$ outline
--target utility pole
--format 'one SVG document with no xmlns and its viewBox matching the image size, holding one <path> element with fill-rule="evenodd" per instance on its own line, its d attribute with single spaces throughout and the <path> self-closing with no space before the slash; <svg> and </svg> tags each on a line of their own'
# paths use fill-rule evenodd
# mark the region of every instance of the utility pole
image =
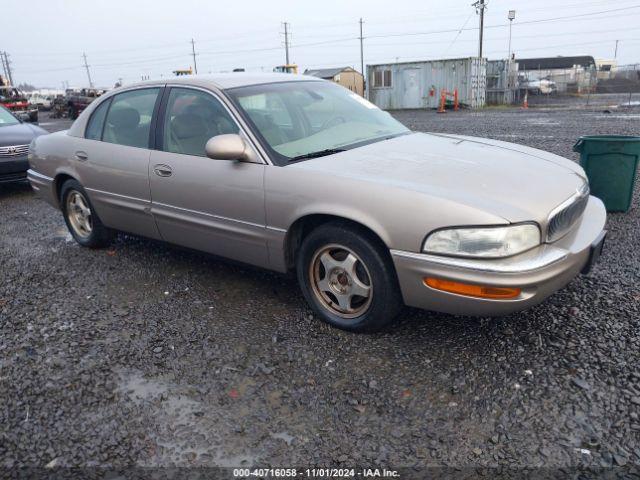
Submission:
<svg viewBox="0 0 640 480">
<path fill-rule="evenodd" d="M 194 67 L 194 71 L 196 75 L 198 73 L 197 68 L 196 60 L 195 43 L 193 38 L 191 40 L 192 48 L 192 52 Z"/>
<path fill-rule="evenodd" d="M 93 84 L 90 73 L 89 66 L 87 63 L 87 60 L 86 53 L 83 52 L 84 65 L 87 73 L 89 85 L 90 88 L 93 88 Z"/>
<path fill-rule="evenodd" d="M 483 53 L 483 37 L 484 15 L 484 11 L 486 7 L 485 0 L 477 0 L 473 5 L 476 9 L 479 15 L 479 46 L 478 57 L 482 59 Z"/>
<path fill-rule="evenodd" d="M 509 10 L 508 14 L 509 26 L 509 40 L 507 66 L 507 88 L 505 91 L 505 103 L 508 104 L 513 100 L 510 96 L 510 92 L 513 87 L 511 65 L 512 67 L 512 47 L 511 43 L 512 23 L 515 18 L 516 12 L 515 10 Z"/>
<path fill-rule="evenodd" d="M 360 47 L 361 67 L 361 72 L 364 77 L 365 75 L 364 66 L 363 45 L 363 20 L 361 17 L 359 21 L 360 34 L 359 38 L 360 42 Z"/>
<path fill-rule="evenodd" d="M 289 23 L 287 22 L 283 22 L 284 28 L 285 45 L 286 65 L 289 65 L 289 29 L 288 31 Z"/>
<path fill-rule="evenodd" d="M 6 78 L 8 78 L 4 57 L 4 52 L 0 52 L 0 61 L 2 65 L 4 76 Z"/>
<path fill-rule="evenodd" d="M 619 40 L 616 40 L 615 42 L 615 46 L 614 59 L 617 59 L 617 55 L 618 47 Z"/>
<path fill-rule="evenodd" d="M 14 84 L 12 76 L 11 66 L 11 63 L 9 59 L 9 56 L 6 51 L 2 53 L 4 58 L 3 64 L 3 68 L 5 69 L 7 77 L 11 86 Z"/>
</svg>

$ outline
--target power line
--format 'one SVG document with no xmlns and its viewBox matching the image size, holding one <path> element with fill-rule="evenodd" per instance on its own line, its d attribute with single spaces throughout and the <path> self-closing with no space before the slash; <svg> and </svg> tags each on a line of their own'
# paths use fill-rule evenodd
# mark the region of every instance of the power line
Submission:
<svg viewBox="0 0 640 480">
<path fill-rule="evenodd" d="M 565 19 L 572 19 L 578 16 L 582 17 L 602 14 L 617 11 L 640 8 L 640 4 L 628 7 L 581 14 L 527 21 L 515 22 L 516 25 L 520 25 L 560 20 Z M 185 44 L 184 43 L 169 43 L 158 45 L 123 49 L 101 50 L 90 52 L 96 54 L 103 54 L 133 51 L 159 49 L 164 49 L 168 47 L 179 47 Z M 443 33 L 457 33 L 462 29 L 447 29 L 445 30 L 437 30 L 421 32 L 414 32 L 394 34 L 389 34 L 369 35 L 368 38 L 380 38 L 400 36 L 425 35 Z M 41 53 L 35 54 L 20 54 L 19 57 L 52 56 L 57 56 L 76 55 L 72 53 L 51 52 L 45 53 Z M 255 39 L 255 34 L 248 34 L 241 37 L 235 35 L 232 37 L 220 37 L 216 39 L 200 41 L 200 43 L 208 43 L 213 41 L 217 42 L 228 38 L 240 38 Z M 484 28 L 496 28 L 509 26 L 507 24 L 499 24 L 486 26 Z M 476 30 L 478 27 L 462 28 L 463 31 Z M 337 38 L 336 42 L 342 40 Z M 385 22 L 388 24 L 392 22 Z"/>
<path fill-rule="evenodd" d="M 146 64 L 160 61 L 178 59 L 183 58 L 183 55 L 173 55 L 153 58 L 142 58 L 129 60 L 125 62 L 115 62 L 99 64 L 93 64 L 92 68 L 112 67 L 132 65 Z M 281 50 L 280 46 L 236 50 L 216 51 L 202 51 L 196 54 L 199 56 L 224 55 L 229 54 L 248 53 Z M 347 41 L 356 41 L 358 37 L 349 37 L 339 39 L 319 42 L 315 42 L 296 45 L 296 48 L 300 48 L 318 46 Z M 39 70 L 29 70 L 23 73 L 41 73 L 51 71 L 61 71 L 74 70 L 83 67 L 73 66 L 67 66 L 53 69 Z"/>
<path fill-rule="evenodd" d="M 164 49 L 171 47 L 179 48 L 184 46 L 185 42 L 173 42 L 168 43 L 135 47 L 118 49 L 112 49 L 89 51 L 91 55 L 101 55 L 134 51 Z M 256 34 L 262 32 L 268 32 L 272 30 L 266 28 L 252 31 L 253 32 L 240 36 L 236 34 L 217 37 L 212 37 L 205 39 L 199 39 L 199 43 L 207 43 L 225 41 L 239 39 L 247 39 L 255 41 Z M 45 52 L 17 54 L 13 52 L 20 57 L 38 57 L 67 56 L 71 57 L 77 55 L 77 52 Z M 634 6 L 560 17 L 556 17 L 556 19 L 569 19 L 590 15 L 597 15 L 604 13 L 637 8 L 640 8 L 640 4 Z M 554 9 L 561 9 L 575 7 L 587 7 L 591 5 L 595 5 L 610 4 L 610 0 L 606 1 L 587 3 L 578 3 L 554 6 Z M 301 24 L 315 27 L 322 26 L 326 27 L 333 26 L 351 26 L 353 22 L 335 23 L 315 23 Z M 430 20 L 435 21 L 447 18 L 462 18 L 466 15 L 456 15 L 440 16 L 434 17 L 432 12 L 423 11 L 427 15 Z M 388 25 L 399 22 L 392 22 L 388 21 L 389 17 L 385 16 L 385 22 L 366 22 L 371 25 Z M 403 17 L 390 17 L 392 18 L 410 18 L 414 19 L 420 15 L 420 10 L 416 12 Z M 516 25 L 522 24 L 556 20 L 554 19 L 544 19 L 524 22 L 515 22 Z M 549 8 L 535 8 L 533 9 L 523 8 L 519 11 L 547 11 Z M 459 30 L 449 29 L 440 32 L 445 33 L 454 33 Z M 508 26 L 508 24 L 496 25 L 490 27 Z M 321 38 L 328 38 L 325 34 Z"/>
<path fill-rule="evenodd" d="M 602 44 L 602 41 L 594 41 L 590 42 L 584 42 L 572 44 L 563 44 L 549 45 L 533 47 L 529 48 L 519 49 L 520 52 L 527 51 L 532 51 L 554 49 L 570 47 L 577 47 L 591 45 L 598 45 Z M 640 42 L 640 38 L 633 39 L 622 39 L 619 41 L 624 41 L 628 43 L 636 43 Z M 495 50 L 488 53 L 491 54 L 497 54 L 504 51 L 502 50 Z M 436 60 L 439 58 L 428 58 L 425 60 Z M 378 60 L 375 61 L 378 62 Z"/>
<path fill-rule="evenodd" d="M 638 31 L 638 27 L 630 27 L 632 28 L 620 29 L 598 30 L 592 30 L 587 32 L 579 31 L 566 32 L 551 34 L 545 34 L 544 38 L 553 37 L 559 37 L 588 34 L 591 36 L 594 34 L 603 33 L 608 33 L 630 31 Z M 432 45 L 449 43 L 449 40 L 442 40 L 434 41 L 418 42 L 415 41 L 407 42 L 379 43 L 371 42 L 367 45 L 371 46 L 395 46 L 418 45 Z M 541 34 L 536 34 L 534 35 L 522 35 L 514 36 L 513 40 L 529 39 L 532 38 L 539 39 Z M 496 37 L 484 38 L 485 42 L 498 42 L 508 40 L 508 36 L 503 37 Z M 463 39 L 457 40 L 458 43 L 463 42 L 469 43 L 478 41 L 474 38 L 472 39 Z"/>
<path fill-rule="evenodd" d="M 466 26 L 466 25 L 473 15 L 474 12 L 471 12 L 465 21 L 462 26 L 458 31 L 456 35 L 449 45 L 448 46 L 443 53 L 444 56 L 455 43 L 462 32 Z"/>
<path fill-rule="evenodd" d="M 635 9 L 640 8 L 640 4 L 635 6 L 618 9 L 613 9 L 596 12 L 587 13 L 568 16 L 557 17 L 526 21 L 514 22 L 514 25 L 520 25 L 542 23 L 567 19 L 572 19 L 578 17 L 597 15 L 624 10 Z M 401 33 L 389 34 L 369 35 L 368 38 L 384 38 L 410 36 L 428 35 L 446 33 L 453 33 L 459 31 L 456 29 L 448 29 L 444 30 L 437 30 L 418 32 Z M 487 25 L 483 28 L 495 28 L 508 27 L 509 23 L 505 23 L 501 24 Z M 469 27 L 461 30 L 466 31 L 478 30 L 479 27 Z"/>
<path fill-rule="evenodd" d="M 466 14 L 444 15 L 434 15 L 433 10 L 419 10 L 399 16 L 370 17 L 373 18 L 380 18 L 384 21 L 367 21 L 371 25 L 380 25 L 403 24 L 417 22 L 422 22 L 426 19 L 436 23 L 441 20 L 446 19 L 462 19 L 466 17 Z M 575 10 L 578 6 L 581 9 L 602 6 L 610 6 L 613 2 L 610 0 L 602 1 L 588 3 L 580 3 L 557 5 L 554 4 L 552 9 L 553 11 L 571 8 Z M 550 7 L 536 8 L 529 8 L 522 6 L 518 10 L 523 13 L 543 11 L 549 13 Z M 637 0 L 616 0 L 616 4 L 632 3 L 637 2 Z"/>
<path fill-rule="evenodd" d="M 625 11 L 640 8 L 640 4 L 633 6 L 602 10 L 593 12 L 533 20 L 515 22 L 516 25 L 536 24 L 546 22 L 573 20 L 579 18 L 598 20 L 605 18 L 616 18 L 622 15 L 603 16 L 608 13 Z M 366 40 L 381 38 L 410 37 L 418 35 L 424 35 L 444 33 L 456 33 L 456 36 L 448 49 L 456 42 L 463 31 L 472 31 L 480 27 L 466 27 L 466 21 L 461 29 L 448 29 L 420 32 L 406 32 L 391 34 L 368 35 Z M 138 60 L 131 60 L 98 64 L 93 63 L 91 68 L 119 67 L 123 66 L 144 64 L 149 65 L 159 65 L 161 61 L 167 62 L 172 59 L 183 58 L 184 53 L 180 55 L 175 55 L 152 58 L 142 58 Z M 364 71 L 363 52 L 364 36 L 362 30 L 359 36 L 347 36 L 340 38 L 314 42 L 296 44 L 296 48 L 309 48 L 322 45 L 341 44 L 347 45 L 351 42 L 361 41 L 360 67 Z M 219 55 L 276 51 L 283 47 L 274 47 L 231 49 L 223 51 L 201 51 L 196 55 Z M 89 78 L 88 66 L 85 55 L 85 66 L 72 66 L 57 68 L 27 71 L 23 72 L 20 68 L 21 73 L 46 73 L 59 71 L 76 70 L 84 67 Z M 285 52 L 288 58 L 288 48 L 290 44 L 290 34 L 289 25 L 286 21 L 287 25 L 287 34 L 285 40 Z M 508 23 L 483 26 L 485 28 L 497 28 L 508 27 Z M 374 39 L 374 43 L 369 42 L 366 46 L 384 46 L 384 44 L 376 44 Z M 551 34 L 547 36 L 561 36 L 573 34 L 572 33 Z M 192 56 L 195 52 L 194 42 L 192 38 Z M 638 13 L 624 13 L 627 17 Z M 150 48 L 161 48 L 160 44 Z M 401 45 L 401 42 L 387 45 Z M 526 38 L 526 36 L 518 36 L 517 38 Z M 184 49 L 185 42 L 180 44 Z M 589 34 L 596 33 L 590 30 Z M 419 44 L 413 41 L 412 45 Z M 594 44 L 603 42 L 591 42 Z M 194 68 L 196 60 L 194 56 Z"/>
<path fill-rule="evenodd" d="M 131 61 L 121 62 L 114 62 L 99 64 L 93 64 L 91 68 L 97 68 L 116 67 L 134 65 L 157 65 L 162 64 L 160 62 L 183 58 L 182 54 L 144 59 L 136 59 Z M 208 51 L 197 53 L 201 56 L 222 55 L 232 54 L 277 51 L 283 47 L 271 47 L 237 50 L 215 51 Z M 302 48 L 354 41 L 358 41 L 360 37 L 345 37 L 340 39 L 302 44 L 296 45 L 297 48 Z M 372 47 L 397 46 L 408 45 L 428 45 L 432 44 L 445 43 L 444 41 L 431 41 L 427 42 L 413 42 L 373 43 L 369 42 L 368 45 Z M 78 70 L 82 66 L 68 66 L 64 67 L 41 70 L 28 70 L 22 72 L 30 74 Z M 562 36 L 566 35 L 579 34 L 584 32 L 567 32 L 565 33 L 547 35 L 550 36 Z M 521 35 L 513 38 L 515 39 L 532 38 L 540 37 L 538 35 Z M 609 30 L 593 31 L 588 33 L 605 33 L 614 31 L 617 32 L 623 30 L 618 29 L 614 30 Z M 491 41 L 504 40 L 498 37 L 489 39 Z M 374 38 L 388 38 L 385 36 L 376 36 Z M 475 40 L 458 40 L 465 42 L 470 42 Z M 637 30 L 634 28 L 624 29 L 627 30 Z M 454 32 L 461 31 L 459 29 Z M 561 47 L 565 45 L 557 45 Z"/>
</svg>

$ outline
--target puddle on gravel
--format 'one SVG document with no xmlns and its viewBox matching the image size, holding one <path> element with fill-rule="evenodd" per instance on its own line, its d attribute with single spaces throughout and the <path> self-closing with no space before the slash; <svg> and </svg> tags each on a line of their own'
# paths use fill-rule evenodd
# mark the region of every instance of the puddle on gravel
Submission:
<svg viewBox="0 0 640 480">
<path fill-rule="evenodd" d="M 147 451 L 148 457 L 138 459 L 138 465 L 145 467 L 170 466 L 209 466 L 232 467 L 256 465 L 259 457 L 241 446 L 228 440 L 235 435 L 224 423 L 224 412 L 212 410 L 211 405 L 195 400 L 185 393 L 183 388 L 167 377 L 146 378 L 139 370 L 120 369 L 116 371 L 118 382 L 118 390 L 139 407 L 147 423 L 146 434 L 150 441 Z M 235 450 L 232 454 L 230 448 Z"/>
<path fill-rule="evenodd" d="M 551 126 L 556 125 L 560 125 L 560 122 L 556 120 L 552 120 L 547 118 L 537 117 L 539 118 L 530 118 L 525 120 L 526 123 L 530 125 Z"/>
<path fill-rule="evenodd" d="M 599 115 L 594 115 L 593 118 L 600 119 L 624 119 L 622 120 L 631 119 L 640 119 L 640 114 L 597 114 Z"/>
</svg>

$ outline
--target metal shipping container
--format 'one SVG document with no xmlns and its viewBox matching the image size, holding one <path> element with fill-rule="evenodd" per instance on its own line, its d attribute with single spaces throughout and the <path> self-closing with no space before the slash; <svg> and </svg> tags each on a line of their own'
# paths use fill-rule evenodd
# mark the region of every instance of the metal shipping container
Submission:
<svg viewBox="0 0 640 480">
<path fill-rule="evenodd" d="M 395 109 L 406 109 L 437 108 L 443 88 L 452 93 L 458 88 L 459 102 L 472 108 L 480 108 L 485 105 L 486 83 L 486 59 L 474 57 L 466 58 L 384 64 L 367 65 L 368 99 L 379 107 L 386 110 Z"/>
</svg>

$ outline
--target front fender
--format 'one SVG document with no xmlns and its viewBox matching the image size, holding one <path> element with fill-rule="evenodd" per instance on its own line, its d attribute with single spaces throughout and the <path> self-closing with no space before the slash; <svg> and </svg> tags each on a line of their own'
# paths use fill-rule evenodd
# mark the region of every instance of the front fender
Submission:
<svg viewBox="0 0 640 480">
<path fill-rule="evenodd" d="M 426 235 L 436 229 L 455 225 L 476 224 L 498 225 L 509 223 L 503 218 L 472 206 L 379 182 L 341 177 L 322 172 L 282 167 L 270 167 L 265 170 L 265 198 L 267 227 L 286 233 L 297 219 L 308 215 L 323 214 L 344 218 L 363 225 L 378 235 L 389 249 L 419 252 Z"/>
</svg>

